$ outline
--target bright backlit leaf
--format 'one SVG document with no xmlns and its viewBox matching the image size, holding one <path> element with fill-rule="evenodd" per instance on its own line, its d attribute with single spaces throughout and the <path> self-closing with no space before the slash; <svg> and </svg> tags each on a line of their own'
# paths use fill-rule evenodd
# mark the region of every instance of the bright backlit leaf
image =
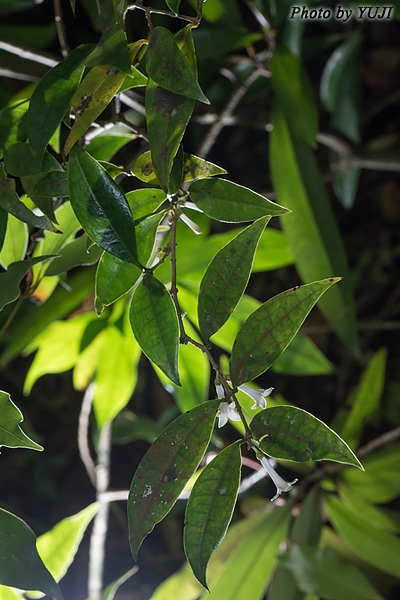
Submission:
<svg viewBox="0 0 400 600">
<path fill-rule="evenodd" d="M 186 508 L 184 538 L 185 553 L 196 577 L 207 589 L 206 578 L 206 570 L 211 554 L 222 541 L 231 520 L 239 488 L 241 463 L 240 445 L 236 443 L 227 447 L 214 458 L 201 473 L 193 488 Z"/>
<path fill-rule="evenodd" d="M 299 408 L 291 406 L 277 406 L 272 408 L 268 408 L 257 414 L 251 422 L 251 429 L 254 436 L 260 440 L 260 448 L 269 455 L 275 458 L 291 460 L 301 462 L 307 462 L 315 460 L 330 460 L 341 463 L 354 465 L 362 469 L 362 465 L 347 445 L 337 434 L 321 421 L 309 413 Z"/>
<path fill-rule="evenodd" d="M 128 501 L 128 514 L 130 545 L 132 553 L 135 558 L 144 539 L 153 529 L 155 525 L 165 517 L 174 505 L 185 485 L 196 469 L 209 443 L 220 401 L 209 401 L 180 416 L 165 428 L 163 432 L 146 453 L 139 465 L 131 484 Z"/>
<path fill-rule="evenodd" d="M 273 297 L 250 315 L 240 329 L 233 346 L 230 362 L 230 372 L 232 383 L 236 386 L 252 380 L 271 367 L 276 358 L 283 352 L 297 332 L 308 314 L 323 293 L 340 280 L 340 278 L 331 278 L 325 280 L 295 287 Z"/>
<path fill-rule="evenodd" d="M 2 247 L 0 253 L 0 263 L 6 270 L 9 264 L 10 264 L 24 259 L 28 245 L 29 233 L 27 225 L 9 213 L 7 224 L 7 229 Z"/>
</svg>

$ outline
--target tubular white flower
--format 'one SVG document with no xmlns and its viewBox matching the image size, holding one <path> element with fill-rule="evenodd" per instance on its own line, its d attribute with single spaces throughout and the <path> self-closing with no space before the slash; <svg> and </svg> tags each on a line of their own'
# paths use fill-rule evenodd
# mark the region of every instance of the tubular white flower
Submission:
<svg viewBox="0 0 400 600">
<path fill-rule="evenodd" d="M 260 408 L 265 409 L 267 405 L 265 397 L 270 395 L 274 389 L 273 387 L 266 389 L 255 389 L 245 384 L 243 384 L 238 386 L 238 389 L 246 394 L 254 400 L 254 405 L 250 408 L 253 410 Z"/>
<path fill-rule="evenodd" d="M 234 402 L 228 404 L 228 402 L 221 402 L 217 415 L 218 417 L 218 427 L 220 428 L 227 424 L 228 419 L 235 421 L 241 421 L 240 416 L 236 413 L 235 408 Z M 216 390 L 218 399 L 222 399 L 226 396 L 224 388 L 221 384 L 216 384 Z"/>
<path fill-rule="evenodd" d="M 272 466 L 268 458 L 265 456 L 256 455 L 258 459 L 276 486 L 277 492 L 271 500 L 272 501 L 276 500 L 280 496 L 282 492 L 289 492 L 293 486 L 298 480 L 297 478 L 291 482 L 285 481 L 275 470 Z"/>
</svg>

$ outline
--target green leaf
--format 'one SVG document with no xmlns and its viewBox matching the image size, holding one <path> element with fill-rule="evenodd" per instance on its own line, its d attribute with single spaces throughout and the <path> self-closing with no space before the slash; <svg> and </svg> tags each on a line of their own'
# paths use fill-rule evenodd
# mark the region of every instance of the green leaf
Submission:
<svg viewBox="0 0 400 600">
<path fill-rule="evenodd" d="M 281 109 L 275 108 L 272 119 L 274 128 L 271 134 L 270 151 L 271 171 L 275 189 L 280 202 L 284 202 L 294 213 L 282 220 L 282 225 L 290 247 L 293 251 L 297 268 L 303 281 L 307 281 L 324 278 L 334 273 L 340 274 L 344 279 L 343 283 L 321 300 L 319 306 L 332 327 L 346 345 L 354 352 L 358 353 L 358 343 L 357 328 L 351 282 L 345 250 L 335 220 L 312 150 L 305 144 L 294 145 L 287 123 Z"/>
<path fill-rule="evenodd" d="M 54 157 L 50 153 L 46 152 L 43 158 L 43 165 L 38 165 L 35 152 L 29 143 L 21 142 L 16 142 L 8 148 L 5 154 L 4 163 L 5 170 L 10 174 L 18 177 L 22 177 L 41 174 L 41 173 L 53 171 L 63 171 L 62 167 Z"/>
<path fill-rule="evenodd" d="M 166 200 L 166 196 L 164 191 L 159 189 L 144 188 L 131 191 L 126 194 L 126 198 L 130 207 L 134 220 L 136 221 L 156 211 Z"/>
<path fill-rule="evenodd" d="M 29 237 L 29 233 L 27 225 L 18 219 L 11 215 L 8 215 L 7 228 L 3 245 L 0 252 L 0 263 L 6 270 L 10 264 L 22 260 L 25 256 L 28 244 Z"/>
<path fill-rule="evenodd" d="M 3 158 L 4 154 L 8 147 L 16 142 L 20 142 L 27 138 L 27 120 L 26 115 L 29 105 L 29 101 L 24 99 L 25 100 L 19 100 L 3 108 L 0 112 L 0 158 Z"/>
<path fill-rule="evenodd" d="M 361 39 L 360 35 L 355 33 L 339 46 L 335 50 L 326 62 L 321 78 L 320 91 L 321 100 L 327 110 L 333 113 L 336 107 L 338 97 L 340 93 L 341 81 L 347 64 L 358 50 L 360 45 Z"/>
<path fill-rule="evenodd" d="M 150 360 L 154 362 L 175 384 L 180 385 L 178 370 L 179 331 L 178 319 L 172 299 L 169 293 L 162 283 L 161 283 L 150 274 L 145 276 L 136 289 L 132 299 L 130 310 L 130 321 L 133 333 L 142 350 Z"/>
<path fill-rule="evenodd" d="M 271 366 L 277 357 L 283 352 L 297 332 L 308 314 L 323 293 L 340 280 L 340 278 L 331 278 L 325 280 L 295 287 L 275 296 L 265 303 L 253 313 L 249 317 L 242 326 L 235 340 L 230 361 L 230 372 L 232 383 L 236 386 L 256 378 Z"/>
<path fill-rule="evenodd" d="M 209 443 L 220 400 L 205 403 L 180 416 L 171 423 L 149 449 L 141 461 L 132 481 L 129 493 L 128 504 L 128 514 L 130 545 L 132 553 L 135 559 L 144 538 L 153 530 L 154 526 L 166 516 L 178 498 L 186 483 L 195 471 Z"/>
<path fill-rule="evenodd" d="M 208 100 L 202 91 L 193 72 L 192 68 L 182 52 L 178 47 L 173 35 L 170 31 L 162 27 L 155 27 L 152 32 L 149 44 L 146 53 L 146 66 L 149 77 L 159 86 L 175 94 L 181 95 L 209 104 Z"/>
<path fill-rule="evenodd" d="M 307 494 L 301 505 L 300 512 L 294 522 L 291 532 L 290 538 L 292 543 L 318 545 L 320 540 L 322 524 L 320 493 L 319 487 L 315 485 Z"/>
<path fill-rule="evenodd" d="M 192 183 L 189 189 L 189 194 L 194 203 L 206 214 L 212 218 L 224 222 L 238 222 L 251 221 L 268 215 L 271 216 L 281 215 L 289 212 L 286 208 L 281 207 L 249 189 L 229 181 L 220 179 L 205 179 Z"/>
<path fill-rule="evenodd" d="M 177 14 L 179 13 L 179 9 L 181 0 L 166 0 L 166 3 L 170 10 Z"/>
<path fill-rule="evenodd" d="M 67 156 L 74 145 L 87 131 L 95 119 L 103 112 L 119 89 L 125 77 L 125 73 L 112 67 L 102 66 L 96 66 L 91 69 L 80 84 L 72 97 L 70 102 L 75 112 L 75 119 L 64 146 L 64 155 Z"/>
<path fill-rule="evenodd" d="M 68 108 L 70 100 L 81 78 L 84 68 L 83 62 L 94 46 L 86 44 L 78 47 L 69 53 L 68 57 L 45 74 L 36 87 L 32 95 L 30 102 L 28 116 L 28 134 L 30 145 L 37 154 L 36 161 L 39 167 L 46 147 L 63 118 Z"/>
<path fill-rule="evenodd" d="M 8 587 L 0 585 L 0 597 L 4 600 L 25 600 L 25 597 L 21 591 L 16 589 L 17 588 Z"/>
<path fill-rule="evenodd" d="M 42 451 L 43 447 L 31 440 L 20 428 L 20 424 L 23 420 L 22 414 L 15 404 L 13 403 L 9 394 L 3 391 L 0 391 L 0 412 L 1 416 L 0 427 L 0 447 L 5 446 L 11 448 L 27 448 L 35 450 Z"/>
<path fill-rule="evenodd" d="M 96 384 L 93 401 L 93 407 L 99 429 L 112 420 L 126 405 L 131 397 L 137 381 L 137 365 L 141 355 L 140 350 L 134 340 L 124 336 L 116 327 L 108 327 L 100 334 L 102 339 L 99 352 L 95 380 Z"/>
<path fill-rule="evenodd" d="M 7 271 L 4 273 L 0 273 L 0 311 L 8 304 L 10 304 L 18 298 L 20 293 L 20 283 L 34 265 L 38 263 L 52 258 L 51 254 L 39 257 L 33 258 L 29 260 L 18 261 L 10 264 Z"/>
<path fill-rule="evenodd" d="M 50 596 L 54 600 L 62 600 L 62 595 L 57 584 L 43 563 L 36 549 L 36 536 L 30 528 L 23 520 L 0 507 L 0 584 L 9 586 L 24 590 L 39 590 Z"/>
<path fill-rule="evenodd" d="M 45 271 L 46 276 L 50 277 L 62 274 L 78 266 L 87 266 L 96 263 L 102 254 L 102 250 L 95 244 L 91 243 L 85 233 L 77 238 L 68 243 L 58 252 L 59 256 L 53 259 Z"/>
<path fill-rule="evenodd" d="M 71 204 L 78 219 L 90 238 L 105 250 L 122 259 L 142 267 L 138 260 L 137 255 L 133 218 L 124 194 L 114 181 L 98 163 L 78 146 L 75 146 L 70 155 L 68 174 L 68 182 Z"/>
<path fill-rule="evenodd" d="M 106 129 L 91 139 L 85 149 L 92 156 L 97 160 L 110 161 L 115 154 L 124 146 L 137 137 L 130 128 L 124 125 L 116 125 L 108 129 Z"/>
<path fill-rule="evenodd" d="M 360 382 L 352 395 L 353 405 L 342 431 L 342 435 L 347 441 L 350 447 L 355 448 L 358 444 L 365 424 L 369 421 L 376 411 L 382 398 L 385 382 L 385 372 L 387 356 L 387 349 L 381 348 L 371 359 L 362 376 Z"/>
<path fill-rule="evenodd" d="M 333 182 L 333 186 L 336 196 L 344 208 L 348 210 L 352 208 L 357 194 L 361 172 L 361 170 L 357 168 L 351 168 L 343 172 L 335 173 L 335 178 Z"/>
<path fill-rule="evenodd" d="M 328 549 L 305 545 L 290 545 L 288 552 L 281 560 L 286 569 L 293 574 L 298 586 L 303 592 L 320 596 L 327 600 L 376 600 L 383 600 L 382 596 L 375 590 L 366 577 L 357 567 L 345 561 Z"/>
<path fill-rule="evenodd" d="M 345 506 L 351 510 L 356 514 L 362 514 L 364 519 L 368 520 L 369 523 L 380 529 L 393 533 L 400 533 L 400 516 L 397 510 L 384 507 L 378 507 L 373 505 L 366 501 L 356 492 L 351 491 L 348 487 L 341 483 L 339 483 L 338 490 L 341 499 Z"/>
<path fill-rule="evenodd" d="M 245 229 L 216 254 L 209 266 L 201 282 L 198 301 L 198 319 L 201 332 L 207 340 L 227 321 L 237 305 L 247 286 L 250 276 L 255 253 L 260 238 L 269 220 L 269 217 L 263 217 Z"/>
<path fill-rule="evenodd" d="M 109 253 L 105 252 L 99 261 L 96 273 L 95 292 L 96 296 L 95 303 L 95 307 L 98 314 L 102 312 L 105 307 L 110 305 L 128 292 L 138 280 L 142 272 L 136 265 L 119 259 Z"/>
<path fill-rule="evenodd" d="M 131 72 L 131 64 L 128 49 L 126 35 L 119 25 L 113 24 L 106 30 L 100 39 L 96 47 L 87 58 L 85 62 L 87 67 L 94 67 L 100 65 L 106 65 L 117 69 L 129 75 Z"/>
<path fill-rule="evenodd" d="M 239 543 L 236 550 L 225 563 L 224 567 L 214 585 L 210 585 L 211 593 L 206 597 L 211 600 L 249 600 L 260 600 L 264 597 L 266 588 L 273 574 L 275 567 L 280 545 L 286 537 L 290 519 L 288 507 L 275 509 L 272 513 L 265 516 L 257 528 L 249 534 L 244 530 L 242 539 Z"/>
<path fill-rule="evenodd" d="M 313 97 L 313 93 L 305 72 L 302 67 L 300 60 L 284 48 L 276 48 L 269 64 L 272 75 L 272 85 L 275 91 L 279 105 L 282 109 L 289 124 L 294 138 L 307 142 L 310 146 L 315 147 L 315 139 L 318 129 L 318 114 Z"/>
<path fill-rule="evenodd" d="M 145 87 L 147 83 L 148 79 L 146 76 L 137 69 L 131 65 L 130 75 L 126 75 L 126 76 L 121 86 L 118 91 L 119 94 L 129 89 L 140 87 Z"/>
<path fill-rule="evenodd" d="M 54 232 L 57 230 L 48 218 L 44 216 L 37 216 L 22 203 L 18 197 L 15 190 L 15 180 L 13 179 L 3 178 L 5 179 L 0 179 L 0 207 L 13 215 L 21 221 L 22 221 L 40 229 L 45 229 Z"/>
<path fill-rule="evenodd" d="M 217 455 L 205 468 L 197 480 L 190 495 L 185 514 L 184 546 L 186 555 L 196 577 L 204 587 L 208 589 L 206 582 L 206 570 L 211 554 L 223 539 L 232 517 L 237 497 L 240 479 L 241 457 L 239 442 L 229 446 Z"/>
<path fill-rule="evenodd" d="M 312 375 L 327 375 L 335 372 L 335 366 L 328 360 L 311 339 L 298 332 L 295 336 L 290 344 L 285 351 L 277 358 L 272 367 L 272 370 L 277 373 L 282 373 L 301 376 Z"/>
<path fill-rule="evenodd" d="M 102 594 L 101 600 L 114 600 L 116 594 L 120 587 L 124 583 L 129 579 L 135 574 L 136 574 L 140 567 L 134 566 L 125 573 L 110 584 L 106 588 Z"/>
<path fill-rule="evenodd" d="M 168 191 L 170 175 L 174 158 L 177 152 L 194 107 L 194 100 L 174 93 L 159 86 L 149 77 L 146 90 L 145 106 L 146 110 L 147 131 L 151 153 L 152 164 L 157 177 L 165 191 Z M 153 172 L 149 182 L 154 183 Z M 142 172 L 146 172 L 142 167 Z"/>
<path fill-rule="evenodd" d="M 63 519 L 50 530 L 42 535 L 37 540 L 37 549 L 41 558 L 53 577 L 58 582 L 65 574 L 73 561 L 85 532 L 89 524 L 98 510 L 98 503 L 93 503 L 78 513 Z"/>
<path fill-rule="evenodd" d="M 22 183 L 27 194 L 36 202 L 36 198 L 49 197 L 49 198 L 58 197 L 68 197 L 67 178 L 66 171 L 53 171 L 42 175 L 36 176 L 24 177 Z"/>
<path fill-rule="evenodd" d="M 324 423 L 306 411 L 292 406 L 277 406 L 272 408 L 268 408 L 256 415 L 251 423 L 251 429 L 254 436 L 261 441 L 260 448 L 266 453 L 274 458 L 291 460 L 299 462 L 307 462 L 315 460 L 328 460 L 356 466 L 363 470 L 362 465 L 344 441 Z"/>
<path fill-rule="evenodd" d="M 361 514 L 356 515 L 342 504 L 339 499 L 330 494 L 325 497 L 325 508 L 334 527 L 354 552 L 369 563 L 384 572 L 398 577 L 399 571 L 400 542 L 399 538 L 389 533 L 380 530 L 363 518 Z"/>
<path fill-rule="evenodd" d="M 193 155 L 184 152 L 184 165 L 183 182 L 188 182 L 195 181 L 199 179 L 202 179 L 217 175 L 222 175 L 227 173 L 227 171 L 219 166 Z"/>
</svg>

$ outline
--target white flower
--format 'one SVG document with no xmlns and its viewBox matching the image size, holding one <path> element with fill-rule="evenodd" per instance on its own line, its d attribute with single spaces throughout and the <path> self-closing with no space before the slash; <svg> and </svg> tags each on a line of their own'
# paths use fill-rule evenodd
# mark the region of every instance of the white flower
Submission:
<svg viewBox="0 0 400 600">
<path fill-rule="evenodd" d="M 229 418 L 234 421 L 241 421 L 240 416 L 236 413 L 235 408 L 234 402 L 228 404 L 228 402 L 221 402 L 217 415 L 218 417 L 218 427 L 220 428 L 227 424 Z M 217 397 L 222 400 L 226 396 L 224 388 L 221 384 L 217 384 L 216 386 Z"/>
<path fill-rule="evenodd" d="M 258 455 L 257 457 L 260 462 L 269 475 L 272 480 L 275 484 L 277 489 L 277 493 L 275 495 L 271 500 L 272 501 L 276 500 L 280 496 L 282 492 L 289 492 L 293 486 L 298 480 L 297 478 L 291 482 L 285 481 L 275 470 L 272 466 L 269 460 L 266 456 Z"/>
<path fill-rule="evenodd" d="M 254 400 L 254 405 L 250 408 L 253 410 L 260 408 L 265 409 L 267 405 L 265 397 L 270 395 L 274 389 L 273 387 L 266 389 L 255 389 L 245 384 L 243 384 L 238 386 L 238 389 L 246 394 Z"/>
</svg>

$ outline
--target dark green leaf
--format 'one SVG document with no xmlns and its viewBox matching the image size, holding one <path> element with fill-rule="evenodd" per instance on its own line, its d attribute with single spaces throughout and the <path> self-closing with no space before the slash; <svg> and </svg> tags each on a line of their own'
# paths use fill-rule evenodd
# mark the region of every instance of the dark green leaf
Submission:
<svg viewBox="0 0 400 600">
<path fill-rule="evenodd" d="M 46 147 L 68 108 L 70 100 L 75 90 L 78 85 L 84 69 L 83 62 L 94 46 L 86 44 L 78 47 L 69 54 L 67 58 L 53 68 L 40 80 L 33 93 L 30 103 L 28 115 L 28 133 L 30 144 L 37 154 L 36 160 L 39 167 Z"/>
<path fill-rule="evenodd" d="M 106 65 L 117 69 L 124 72 L 129 76 L 131 73 L 131 64 L 127 44 L 126 35 L 119 25 L 113 24 L 103 34 L 96 47 L 85 61 L 86 67 L 92 67 L 100 65 Z"/>
<path fill-rule="evenodd" d="M 47 217 L 43 216 L 38 216 L 26 207 L 24 203 L 20 201 L 15 190 L 15 180 L 13 179 L 3 178 L 5 179 L 0 179 L 0 207 L 17 218 L 21 221 L 38 228 L 48 230 L 52 232 L 56 232 L 58 231 Z"/>
<path fill-rule="evenodd" d="M 268 408 L 256 415 L 251 423 L 251 429 L 254 436 L 261 441 L 260 448 L 266 453 L 274 458 L 291 460 L 299 462 L 307 462 L 317 460 L 330 460 L 363 468 L 361 464 L 348 446 L 337 434 L 321 421 L 306 411 L 292 406 L 277 406 L 272 408 Z"/>
<path fill-rule="evenodd" d="M 29 100 L 20 100 L 3 108 L 0 112 L 0 158 L 3 158 L 5 150 L 15 142 L 20 142 L 27 138 L 27 120 L 26 115 L 29 105 Z"/>
<path fill-rule="evenodd" d="M 56 170 L 48 173 L 43 176 L 33 176 L 29 178 L 23 178 L 26 179 L 35 179 L 32 186 L 28 191 L 25 181 L 22 181 L 25 190 L 30 197 L 36 202 L 36 196 L 41 198 L 46 197 L 54 198 L 53 197 L 68 197 L 67 175 L 65 171 L 60 171 Z"/>
<path fill-rule="evenodd" d="M 130 207 L 134 220 L 136 221 L 154 212 L 166 199 L 165 192 L 159 189 L 144 188 L 131 191 L 126 194 L 126 198 Z"/>
<path fill-rule="evenodd" d="M 337 100 L 340 93 L 341 82 L 346 66 L 351 59 L 357 52 L 359 48 L 361 39 L 357 33 L 351 36 L 339 46 L 334 51 L 326 63 L 321 77 L 320 92 L 321 100 L 327 110 L 333 113 L 337 104 Z"/>
<path fill-rule="evenodd" d="M 79 221 L 90 238 L 102 248 L 121 259 L 135 264 L 141 267 L 137 257 L 134 223 L 129 206 L 123 193 L 113 180 L 95 160 L 78 146 L 75 146 L 70 155 L 68 174 L 68 184 L 71 204 Z"/>
<path fill-rule="evenodd" d="M 19 177 L 29 176 L 52 171 L 63 171 L 63 168 L 51 154 L 45 152 L 42 166 L 39 165 L 37 161 L 37 157 L 34 150 L 28 143 L 17 142 L 8 148 L 5 154 L 5 163 L 4 161 L 5 170 L 10 174 Z"/>
<path fill-rule="evenodd" d="M 32 267 L 34 265 L 40 262 L 51 259 L 53 255 L 36 257 L 29 260 L 18 261 L 10 264 L 7 271 L 0 274 L 0 311 L 8 304 L 14 301 L 18 298 L 20 291 L 19 285 L 21 281 Z"/>
<path fill-rule="evenodd" d="M 209 443 L 216 415 L 220 401 L 211 401 L 203 404 L 180 416 L 171 423 L 154 443 L 143 458 L 133 478 L 130 489 L 128 501 L 128 513 L 130 544 L 132 553 L 135 559 L 144 538 L 153 530 L 154 526 L 166 516 L 173 506 L 186 483 L 195 471 Z"/>
<path fill-rule="evenodd" d="M 132 299 L 130 310 L 130 321 L 133 333 L 142 350 L 150 360 L 154 362 L 175 384 L 180 385 L 178 370 L 179 330 L 177 314 L 171 297 L 165 286 L 150 274 L 145 276 L 136 289 Z"/>
<path fill-rule="evenodd" d="M 299 329 L 306 317 L 323 293 L 340 280 L 340 278 L 332 278 L 300 286 L 297 286 L 273 297 L 254 312 L 249 317 L 242 326 L 235 340 L 230 361 L 230 371 L 232 383 L 236 386 L 256 378 L 271 366 L 277 357 L 283 352 Z"/>
<path fill-rule="evenodd" d="M 300 513 L 295 520 L 291 532 L 290 538 L 292 543 L 318 545 L 320 540 L 322 525 L 320 494 L 319 486 L 314 486 L 307 494 L 301 505 Z"/>
<path fill-rule="evenodd" d="M 284 112 L 286 118 L 289 123 L 294 139 L 303 140 L 313 147 L 315 146 L 315 139 L 318 129 L 318 116 L 310 84 L 302 67 L 300 60 L 284 48 L 279 48 L 274 51 L 273 57 L 268 65 L 272 73 L 272 82 L 277 98 L 279 105 Z"/>
<path fill-rule="evenodd" d="M 22 414 L 15 404 L 13 403 L 9 394 L 3 391 L 0 391 L 0 447 L 5 446 L 11 448 L 27 448 L 42 451 L 43 447 L 33 441 L 21 430 L 20 425 L 23 420 Z"/>
<path fill-rule="evenodd" d="M 107 305 L 108 306 L 120 298 L 130 290 L 140 277 L 142 270 L 135 265 L 119 259 L 105 251 L 99 262 L 96 274 L 95 294 L 96 292 L 95 307 L 99 315 Z"/>
<path fill-rule="evenodd" d="M 269 221 L 269 217 L 263 217 L 245 229 L 216 254 L 209 266 L 201 282 L 198 303 L 198 318 L 200 330 L 207 340 L 227 321 L 236 307 L 246 288 L 250 277 L 254 257 L 260 237 Z"/>
<path fill-rule="evenodd" d="M 155 83 L 165 89 L 173 93 L 185 96 L 209 104 L 208 100 L 202 91 L 199 85 L 191 67 L 184 55 L 179 48 L 171 32 L 163 27 L 154 27 L 146 54 L 146 65 L 148 74 Z"/>
<path fill-rule="evenodd" d="M 335 273 L 342 275 L 344 279 L 343 283 L 322 299 L 319 306 L 333 328 L 343 341 L 354 352 L 358 353 L 358 343 L 357 328 L 351 282 L 345 251 L 313 152 L 306 144 L 294 145 L 289 129 L 282 111 L 276 107 L 272 119 L 274 128 L 271 134 L 270 151 L 271 172 L 279 201 L 284 203 L 294 212 L 281 222 L 290 247 L 295 249 L 296 266 L 304 282 L 323 278 Z"/>
<path fill-rule="evenodd" d="M 137 135 L 133 133 L 129 127 L 122 125 L 116 125 L 111 128 L 103 131 L 94 137 L 85 148 L 87 152 L 97 160 L 110 161 L 114 155 L 119 150 L 132 140 L 136 139 Z"/>
<path fill-rule="evenodd" d="M 39 590 L 47 594 L 54 600 L 62 600 L 62 595 L 57 584 L 43 563 L 36 549 L 36 536 L 27 524 L 22 520 L 4 509 L 0 509 L 0 584 L 24 590 Z"/>
<path fill-rule="evenodd" d="M 167 5 L 170 9 L 172 11 L 176 14 L 180 13 L 179 12 L 179 8 L 181 0 L 166 0 L 166 3 Z"/>
<path fill-rule="evenodd" d="M 325 505 L 330 519 L 333 525 L 338 532 L 356 554 L 385 573 L 398 577 L 399 571 L 400 541 L 398 537 L 384 531 L 379 530 L 372 524 L 365 520 L 361 514 L 355 514 L 341 503 L 340 500 L 332 495 L 327 495 L 325 499 Z"/>
<path fill-rule="evenodd" d="M 60 275 L 78 266 L 87 266 L 96 263 L 103 251 L 95 244 L 91 243 L 86 235 L 82 235 L 66 244 L 62 249 L 58 251 L 59 256 L 53 259 L 46 270 L 46 276 L 51 276 Z"/>
<path fill-rule="evenodd" d="M 0 207 L 0 250 L 2 249 L 4 242 L 7 228 L 8 214 L 4 209 Z"/>
<path fill-rule="evenodd" d="M 366 577 L 357 567 L 344 560 L 326 548 L 319 548 L 314 546 L 293 544 L 290 547 L 286 555 L 281 559 L 281 563 L 294 575 L 297 584 L 302 591 L 309 594 L 314 594 L 327 600 L 374 600 L 383 600 L 382 596 L 375 590 Z"/>
<path fill-rule="evenodd" d="M 247 188 L 226 180 L 218 179 L 207 179 L 209 178 L 193 182 L 190 187 L 189 194 L 194 203 L 206 214 L 212 218 L 224 222 L 238 222 L 251 221 L 268 215 L 272 216 L 281 215 L 289 212 L 288 209 L 284 208 Z"/>
<path fill-rule="evenodd" d="M 64 146 L 64 155 L 67 156 L 74 145 L 87 131 L 93 122 L 105 109 L 111 101 L 121 85 L 126 75 L 117 69 L 105 66 L 96 66 L 91 69 L 80 84 L 72 97 L 70 102 L 75 112 L 75 119 Z"/>
<path fill-rule="evenodd" d="M 147 130 L 151 152 L 152 166 L 163 188 L 168 192 L 169 180 L 173 162 L 194 107 L 194 100 L 174 93 L 159 86 L 150 78 L 147 84 L 145 101 L 146 109 Z M 143 174 L 147 173 L 144 167 Z M 154 182 L 153 178 L 149 181 Z"/>
<path fill-rule="evenodd" d="M 337 173 L 333 183 L 333 188 L 338 199 L 345 209 L 351 209 L 354 203 L 358 189 L 361 170 L 357 168 L 352 168 L 341 173 Z"/>
<path fill-rule="evenodd" d="M 201 473 L 193 488 L 186 508 L 184 538 L 185 553 L 196 577 L 207 590 L 206 578 L 206 570 L 208 562 L 212 553 L 221 542 L 230 523 L 237 497 L 240 479 L 241 457 L 239 444 L 235 443 L 227 447 L 214 458 Z"/>
</svg>

